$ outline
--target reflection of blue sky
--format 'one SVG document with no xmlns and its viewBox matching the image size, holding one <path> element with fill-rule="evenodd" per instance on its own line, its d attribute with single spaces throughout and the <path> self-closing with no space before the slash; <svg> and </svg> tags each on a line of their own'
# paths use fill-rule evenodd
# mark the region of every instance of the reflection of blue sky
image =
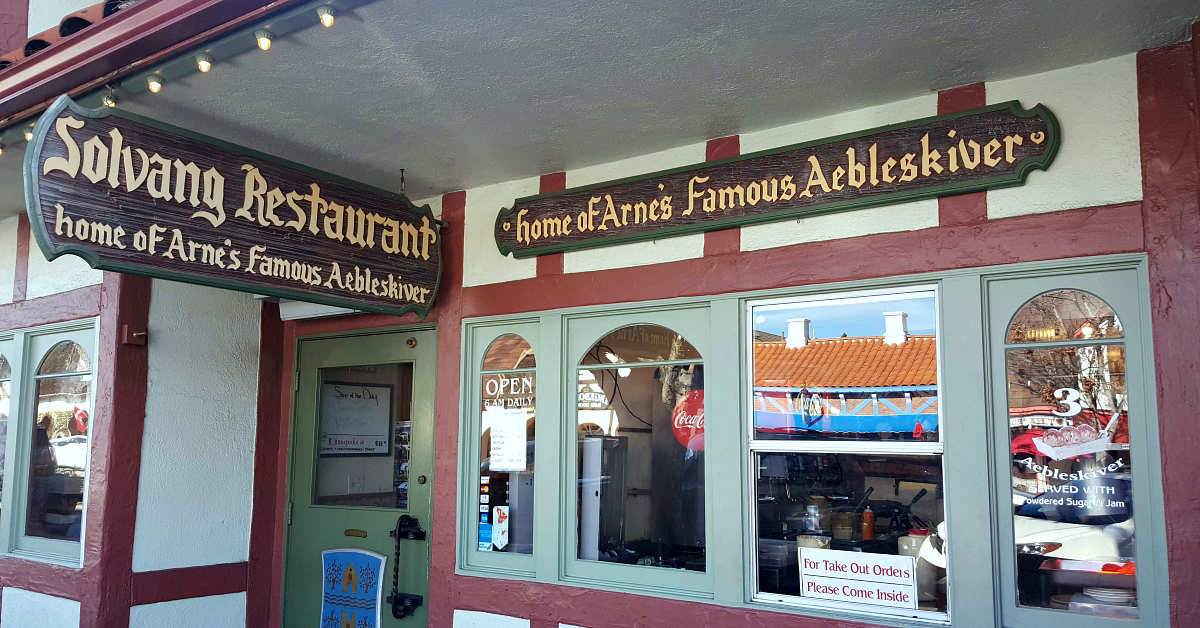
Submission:
<svg viewBox="0 0 1200 628">
<path fill-rule="evenodd" d="M 885 331 L 884 312 L 904 311 L 908 314 L 907 322 L 909 334 L 933 334 L 935 330 L 935 300 L 932 295 L 882 300 L 869 300 L 849 299 L 844 302 L 826 301 L 819 304 L 797 304 L 789 306 L 772 305 L 754 308 L 754 330 L 783 336 L 787 328 L 787 319 L 808 318 L 810 322 L 810 335 L 815 338 L 829 338 L 840 337 L 844 333 L 848 336 L 882 336 Z"/>
</svg>

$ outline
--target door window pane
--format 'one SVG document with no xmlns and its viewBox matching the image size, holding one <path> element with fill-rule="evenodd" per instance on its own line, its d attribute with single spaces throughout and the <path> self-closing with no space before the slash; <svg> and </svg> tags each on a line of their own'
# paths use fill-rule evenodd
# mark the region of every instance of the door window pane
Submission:
<svg viewBox="0 0 1200 628">
<path fill-rule="evenodd" d="M 755 305 L 752 309 L 753 329 L 753 415 L 754 437 L 763 440 L 853 440 L 938 441 L 940 432 L 935 293 L 931 291 L 865 295 Z"/>
<path fill-rule="evenodd" d="M 1100 343 L 1045 347 L 1029 344 L 1006 349 L 1006 361 L 1018 602 L 1022 606 L 1062 609 L 1078 613 L 1128 618 L 1137 618 L 1136 553 L 1124 343 L 1102 341 L 1122 337 L 1120 323 L 1107 305 L 1091 294 L 1075 291 L 1058 291 L 1036 298 L 1030 304 L 1057 303 L 1057 309 L 1044 307 L 1039 329 L 1067 330 L 1061 335 L 1044 334 L 1048 339 L 1098 338 Z M 1029 343 L 1030 332 L 1009 330 L 1009 339 Z M 1094 326 L 1090 335 L 1078 332 L 1085 324 Z M 1100 316 L 1080 317 L 1083 309 Z M 1020 315 L 1013 322 L 1014 328 L 1025 320 Z"/>
<path fill-rule="evenodd" d="M 87 372 L 91 370 L 91 361 L 83 347 L 73 341 L 62 341 L 53 346 L 43 360 L 38 370 L 38 375 L 46 375 L 77 372 Z"/>
<path fill-rule="evenodd" d="M 314 505 L 408 508 L 409 467 L 412 430 L 411 415 L 412 363 L 331 367 L 319 370 L 318 440 Z"/>
<path fill-rule="evenodd" d="M 945 612 L 947 607 L 945 537 L 941 456 L 810 453 L 762 453 L 757 455 L 758 588 L 760 592 L 892 607 Z"/>
<path fill-rule="evenodd" d="M 526 368 L 535 366 L 534 354 L 528 343 L 517 334 L 507 334 L 494 341 L 485 355 L 484 365 L 509 369 L 483 374 L 481 383 L 482 397 L 480 432 L 480 475 L 478 505 L 478 550 L 528 554 L 533 552 L 534 502 L 534 464 L 536 373 Z"/>
<path fill-rule="evenodd" d="M 84 490 L 89 448 L 88 427 L 89 419 L 91 374 L 46 377 L 35 380 L 35 401 L 36 415 L 30 459 L 29 486 L 25 530 L 25 535 L 54 539 L 79 541 L 82 529 Z M 81 348 L 73 358 L 86 357 Z"/>
<path fill-rule="evenodd" d="M 677 355 L 693 361 L 701 357 L 691 344 L 667 328 L 640 324 L 609 334 L 592 348 L 584 364 L 631 364 L 612 368 L 582 368 L 577 372 L 578 522 L 578 559 L 705 571 L 704 412 L 703 364 L 692 362 L 655 366 L 635 366 L 638 361 L 660 361 Z"/>
</svg>

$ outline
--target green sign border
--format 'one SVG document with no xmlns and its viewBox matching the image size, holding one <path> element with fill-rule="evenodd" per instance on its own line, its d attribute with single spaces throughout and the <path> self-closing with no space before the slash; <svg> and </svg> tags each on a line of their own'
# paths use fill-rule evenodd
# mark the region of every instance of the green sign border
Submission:
<svg viewBox="0 0 1200 628">
<path fill-rule="evenodd" d="M 446 224 L 435 217 L 430 206 L 416 207 L 406 196 L 371 186 L 241 146 L 135 114 L 111 108 L 87 109 L 63 94 L 47 109 L 35 124 L 33 139 L 28 143 L 23 163 L 26 207 L 32 231 L 43 254 L 51 261 L 65 254 L 72 254 L 82 258 L 94 269 L 120 272 L 293 300 L 398 316 L 414 311 L 423 321 L 432 309 L 441 284 L 444 265 L 441 228 Z M 438 230 L 439 261 L 435 285 L 427 303 L 392 307 L 309 293 L 302 291 L 249 284 L 231 280 L 218 279 L 104 260 L 90 249 L 75 244 L 55 245 L 50 239 L 40 212 L 40 192 L 37 184 L 39 163 L 44 142 L 59 114 L 68 109 L 78 115 L 96 119 L 112 116 L 144 125 L 242 155 L 254 160 L 270 163 L 378 196 L 386 200 L 402 203 L 417 214 L 428 218 Z"/>
<path fill-rule="evenodd" d="M 1061 128 L 1056 117 L 1046 106 L 1039 104 L 1030 109 L 1022 108 L 1019 101 L 1014 100 L 985 107 L 904 122 L 702 163 L 516 199 L 512 208 L 503 208 L 499 211 L 493 228 L 495 241 L 501 254 L 520 259 L 555 253 L 658 239 L 743 226 L 907 202 L 943 196 L 1022 185 L 1030 172 L 1035 169 L 1046 170 L 1053 161 L 1061 145 Z M 523 203 L 700 169 L 872 135 L 905 128 L 1002 110 L 1007 110 L 1021 118 L 1042 117 L 1047 125 L 1046 149 L 1041 155 L 1022 159 L 1013 172 L 966 181 L 804 207 L 798 207 L 750 216 L 732 217 L 709 222 L 663 228 L 656 230 L 516 250 L 512 244 L 503 242 L 499 239 L 501 221 L 514 214 L 517 206 Z"/>
</svg>

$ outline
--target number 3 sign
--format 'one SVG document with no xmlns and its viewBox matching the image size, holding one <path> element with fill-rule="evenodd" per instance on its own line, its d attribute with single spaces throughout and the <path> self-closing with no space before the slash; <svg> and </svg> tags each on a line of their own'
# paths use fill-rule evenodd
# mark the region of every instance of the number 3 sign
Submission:
<svg viewBox="0 0 1200 628">
<path fill-rule="evenodd" d="M 1064 412 L 1053 410 L 1052 414 L 1061 417 L 1070 417 L 1079 414 L 1082 410 L 1082 406 L 1079 402 L 1081 395 L 1080 391 L 1072 388 L 1061 388 L 1054 391 L 1054 396 L 1059 405 L 1067 406 L 1068 410 Z"/>
</svg>

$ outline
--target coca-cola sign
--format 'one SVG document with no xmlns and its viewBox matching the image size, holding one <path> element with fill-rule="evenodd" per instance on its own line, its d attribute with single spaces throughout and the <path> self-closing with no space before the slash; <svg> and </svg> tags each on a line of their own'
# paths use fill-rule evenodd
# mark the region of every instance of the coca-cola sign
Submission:
<svg viewBox="0 0 1200 628">
<path fill-rule="evenodd" d="M 693 390 L 678 400 L 672 412 L 672 425 L 674 434 L 678 441 L 690 450 L 701 452 L 704 448 L 704 390 Z"/>
</svg>

